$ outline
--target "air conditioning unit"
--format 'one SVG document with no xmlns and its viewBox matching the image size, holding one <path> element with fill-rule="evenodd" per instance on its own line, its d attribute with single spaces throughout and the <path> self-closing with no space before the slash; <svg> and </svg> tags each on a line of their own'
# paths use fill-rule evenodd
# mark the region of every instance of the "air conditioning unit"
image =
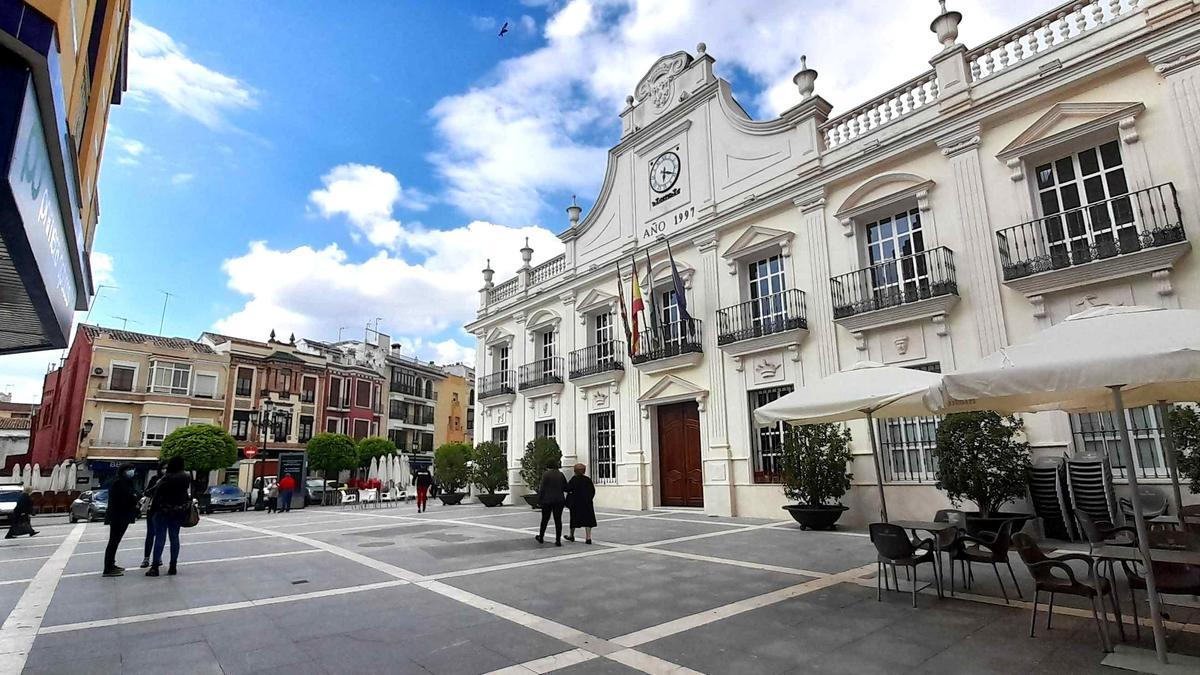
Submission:
<svg viewBox="0 0 1200 675">
<path fill-rule="evenodd" d="M 97 366 L 92 369 L 92 376 L 97 377 L 102 377 L 106 375 L 105 368 Z"/>
</svg>

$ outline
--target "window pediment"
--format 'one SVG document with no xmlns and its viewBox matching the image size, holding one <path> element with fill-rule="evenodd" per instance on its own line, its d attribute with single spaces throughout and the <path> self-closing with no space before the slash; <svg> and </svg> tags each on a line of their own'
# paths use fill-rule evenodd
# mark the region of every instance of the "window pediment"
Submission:
<svg viewBox="0 0 1200 675">
<path fill-rule="evenodd" d="M 700 411 L 704 411 L 704 404 L 709 392 L 695 384 L 678 376 L 667 374 L 642 395 L 638 400 L 644 417 L 648 416 L 648 406 L 694 400 L 699 404 Z"/>
<path fill-rule="evenodd" d="M 483 343 L 489 348 L 497 346 L 502 346 L 506 344 L 511 344 L 514 338 L 513 334 L 501 328 L 494 328 L 483 336 Z"/>
<path fill-rule="evenodd" d="M 642 276 L 640 283 L 644 292 L 648 290 L 651 278 L 656 289 L 661 289 L 666 284 L 670 284 L 672 277 L 671 261 L 667 258 L 652 264 L 650 274 Z M 686 290 L 692 290 L 692 281 L 695 269 L 680 260 L 676 259 L 676 265 Z"/>
<path fill-rule="evenodd" d="M 868 180 L 853 191 L 843 202 L 834 215 L 844 227 L 845 236 L 850 237 L 854 235 L 854 222 L 870 215 L 874 215 L 889 206 L 908 199 L 915 199 L 919 210 L 924 213 L 929 210 L 929 192 L 936 184 L 932 181 L 915 174 L 898 172 L 879 175 Z"/>
<path fill-rule="evenodd" d="M 728 247 L 722 255 L 728 266 L 730 275 L 736 275 L 738 262 L 752 256 L 758 255 L 777 247 L 783 257 L 789 257 L 793 232 L 758 226 L 750 226 Z"/>
<path fill-rule="evenodd" d="M 1136 141 L 1138 137 L 1130 124 L 1124 124 L 1125 119 L 1131 120 L 1145 110 L 1145 104 L 1138 102 L 1061 102 L 1054 105 L 995 156 L 1000 160 L 1006 161 L 1037 153 L 1101 129 L 1121 123 L 1122 129 L 1121 137 L 1127 144 Z"/>
<path fill-rule="evenodd" d="M 527 321 L 527 330 L 532 340 L 532 335 L 539 332 L 544 332 L 548 330 L 556 330 L 561 321 L 561 315 L 553 310 L 547 309 L 541 309 L 532 313 Z"/>
<path fill-rule="evenodd" d="M 618 301 L 618 296 L 595 289 L 591 289 L 575 304 L 580 323 L 585 325 L 589 315 L 598 313 L 615 311 Z"/>
</svg>

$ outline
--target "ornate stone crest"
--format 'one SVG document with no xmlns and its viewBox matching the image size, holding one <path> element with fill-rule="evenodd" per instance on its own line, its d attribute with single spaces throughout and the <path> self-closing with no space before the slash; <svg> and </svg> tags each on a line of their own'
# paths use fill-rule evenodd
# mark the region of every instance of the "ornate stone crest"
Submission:
<svg viewBox="0 0 1200 675">
<path fill-rule="evenodd" d="M 649 101 L 656 110 L 660 111 L 668 106 L 672 100 L 674 78 L 686 68 L 693 60 L 692 56 L 683 50 L 660 58 L 649 70 L 638 84 L 635 90 L 636 97 L 639 102 Z"/>
</svg>

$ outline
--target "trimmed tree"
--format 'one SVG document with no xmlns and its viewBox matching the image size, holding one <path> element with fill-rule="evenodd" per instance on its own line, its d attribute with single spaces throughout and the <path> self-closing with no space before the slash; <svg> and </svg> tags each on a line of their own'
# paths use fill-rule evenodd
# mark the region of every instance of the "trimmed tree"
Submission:
<svg viewBox="0 0 1200 675">
<path fill-rule="evenodd" d="M 306 446 L 309 468 L 321 471 L 323 501 L 328 504 L 327 476 L 329 472 L 338 473 L 343 470 L 355 469 L 359 463 L 358 451 L 352 438 L 344 434 L 326 433 L 318 433 L 310 439 Z"/>
<path fill-rule="evenodd" d="M 788 425 L 785 431 L 781 460 L 783 487 L 785 496 L 804 506 L 820 506 L 835 503 L 850 489 L 852 476 L 846 469 L 851 459 L 850 447 L 851 435 L 848 429 L 836 424 Z"/>
<path fill-rule="evenodd" d="M 435 477 L 445 493 L 455 493 L 460 492 L 466 487 L 469 477 L 468 464 L 471 460 L 472 450 L 471 446 L 464 442 L 448 442 L 435 449 L 433 465 Z"/>
<path fill-rule="evenodd" d="M 558 444 L 555 439 L 547 437 L 538 437 L 528 442 L 520 462 L 520 475 L 526 487 L 532 492 L 536 492 L 540 486 L 542 474 L 554 463 L 560 464 L 562 454 Z"/>
<path fill-rule="evenodd" d="M 999 512 L 1002 506 L 1026 495 L 1027 476 L 1030 465 L 1028 443 L 1017 439 L 1023 429 L 1023 421 L 1013 416 L 1004 416 L 992 411 L 952 413 L 943 419 L 938 427 L 934 454 L 937 460 L 937 488 L 945 491 L 953 504 L 959 507 L 964 499 L 976 503 L 981 517 L 988 518 Z"/>
<path fill-rule="evenodd" d="M 207 491 L 209 472 L 230 467 L 238 460 L 238 450 L 236 442 L 231 435 L 222 428 L 214 425 L 201 424 L 180 427 L 164 438 L 160 451 L 160 459 L 165 462 L 176 456 L 183 457 L 185 470 L 194 472 L 195 493 L 203 493 Z"/>
<path fill-rule="evenodd" d="M 377 459 L 386 456 L 394 455 L 397 451 L 395 444 L 389 439 L 377 436 L 369 436 L 360 440 L 357 445 L 357 451 L 358 463 L 360 467 L 365 467 L 370 465 L 372 459 Z"/>
<path fill-rule="evenodd" d="M 1193 493 L 1200 493 L 1200 416 L 1194 408 L 1186 406 L 1178 406 L 1171 409 L 1168 413 L 1174 445 L 1176 452 L 1178 470 L 1181 476 L 1189 481 L 1189 490 Z"/>
<path fill-rule="evenodd" d="M 477 445 L 474 450 L 473 465 L 470 471 L 470 480 L 477 489 L 490 495 L 508 489 L 508 474 L 506 453 L 497 443 L 486 441 Z"/>
</svg>

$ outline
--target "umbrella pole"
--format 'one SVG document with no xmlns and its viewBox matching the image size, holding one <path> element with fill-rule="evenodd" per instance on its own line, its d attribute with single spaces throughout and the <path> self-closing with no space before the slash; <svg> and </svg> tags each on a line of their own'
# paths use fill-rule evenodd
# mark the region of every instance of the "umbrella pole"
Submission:
<svg viewBox="0 0 1200 675">
<path fill-rule="evenodd" d="M 1149 553 L 1148 527 L 1142 511 L 1128 428 L 1121 391 L 1123 385 L 1111 386 L 1115 415 L 1121 442 L 1119 446 L 1126 469 L 1138 540 L 1138 545 L 1145 567 L 1145 576 L 1156 653 L 1159 663 L 1167 663 L 1167 656 L 1160 604 L 1154 577 L 1153 565 Z"/>
<path fill-rule="evenodd" d="M 1173 431 L 1169 418 L 1169 412 L 1165 401 L 1159 401 L 1156 406 L 1162 423 L 1164 444 L 1164 453 L 1169 473 L 1171 477 L 1176 516 L 1180 518 L 1181 526 L 1183 522 L 1182 509 L 1182 499 L 1177 464 L 1176 450 L 1173 438 Z"/>
<path fill-rule="evenodd" d="M 869 437 L 871 446 L 871 451 L 877 478 L 882 520 L 885 523 L 889 522 L 888 518 L 884 487 L 884 480 L 874 427 L 872 413 L 869 411 L 865 411 Z"/>
</svg>

